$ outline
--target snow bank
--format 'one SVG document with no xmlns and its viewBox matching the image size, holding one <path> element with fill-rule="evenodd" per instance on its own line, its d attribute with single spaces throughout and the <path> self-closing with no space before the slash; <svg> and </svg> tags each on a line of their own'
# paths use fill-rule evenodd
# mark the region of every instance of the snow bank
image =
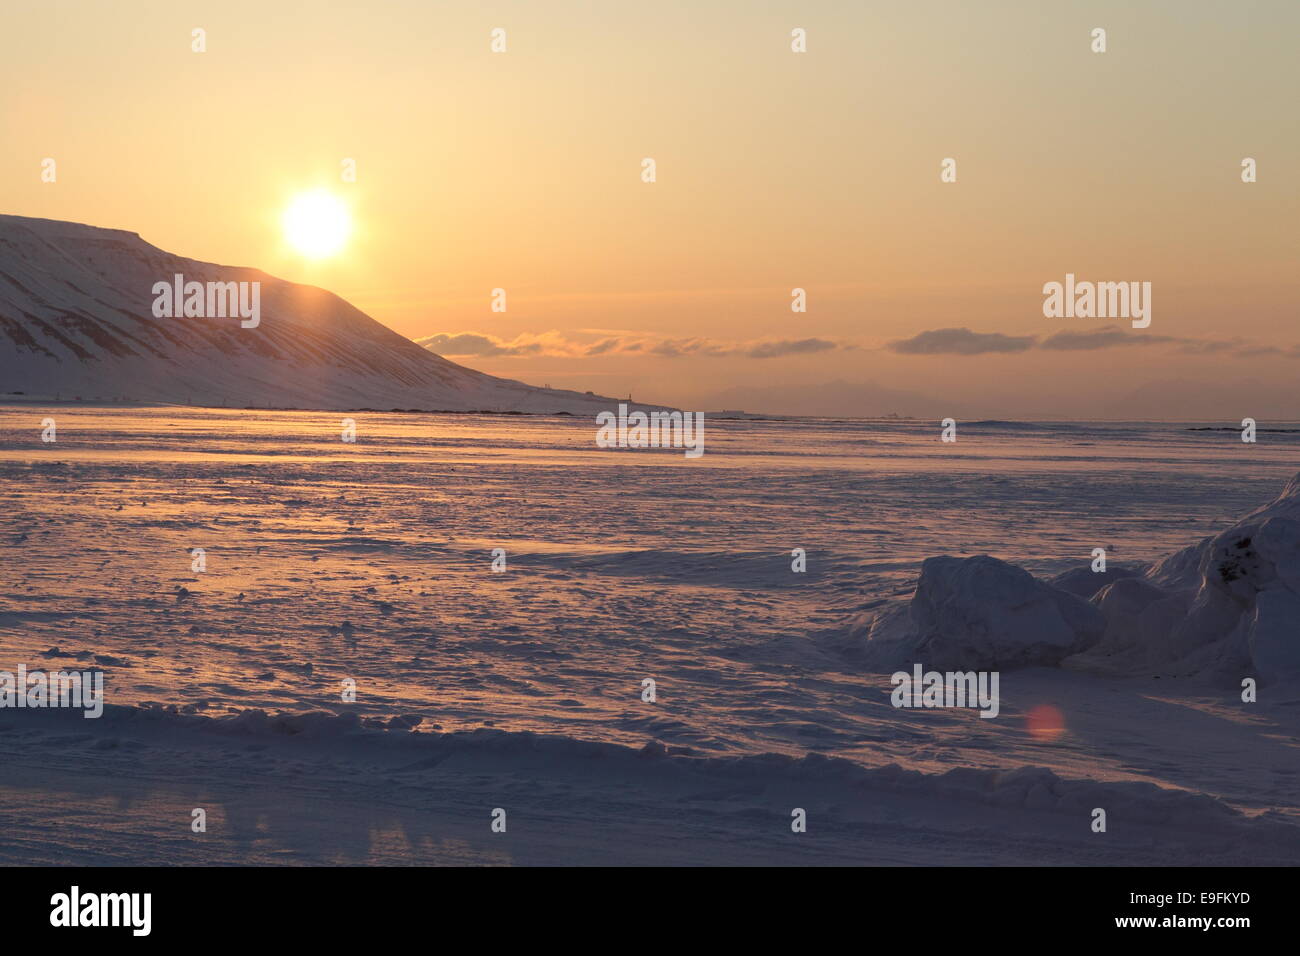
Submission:
<svg viewBox="0 0 1300 956">
<path fill-rule="evenodd" d="M 232 773 L 242 766 L 251 748 L 305 761 L 324 779 L 334 779 L 339 771 L 362 772 L 371 760 L 412 773 L 444 774 L 449 756 L 472 759 L 475 774 L 495 765 L 502 776 L 531 766 L 578 769 L 593 787 L 626 780 L 647 762 L 656 780 L 672 779 L 725 795 L 764 790 L 781 780 L 803 787 L 830 783 L 857 792 L 941 800 L 953 810 L 962 803 L 1036 812 L 1086 814 L 1092 807 L 1103 807 L 1117 819 L 1221 833 L 1267 835 L 1273 846 L 1300 846 L 1300 828 L 1283 819 L 1269 820 L 1248 817 L 1215 797 L 1138 781 L 1100 781 L 1064 778 L 1045 766 L 1023 766 L 1008 770 L 959 768 L 935 775 L 891 764 L 869 768 L 844 758 L 813 753 L 800 757 L 774 753 L 705 757 L 652 739 L 639 748 L 566 736 L 485 728 L 453 733 L 412 732 L 347 713 L 270 713 L 252 709 L 218 717 L 187 714 L 174 707 L 108 705 L 99 720 L 87 721 L 67 710 L 11 711 L 1 715 L 0 731 L 24 730 L 25 747 L 32 753 L 46 748 L 91 750 L 107 760 L 120 753 L 124 769 L 148 755 L 168 763 L 170 753 L 187 755 L 174 766 L 178 774 L 200 754 L 204 769 Z M 246 744 L 243 750 L 228 747 L 232 737 Z"/>
<path fill-rule="evenodd" d="M 1249 514 L 1227 530 L 1173 554 L 1153 567 L 1144 579 L 1119 580 L 1105 587 L 1094 598 L 1106 619 L 1106 633 L 1096 646 L 1068 662 L 1073 668 L 1111 673 L 1156 671 L 1169 676 L 1213 677 L 1237 680 L 1251 676 L 1263 684 L 1282 685 L 1300 680 L 1300 477 L 1296 475 L 1273 502 Z"/>
<path fill-rule="evenodd" d="M 916 663 L 942 670 L 991 670 L 1030 666 L 1054 666 L 1067 656 L 1081 652 L 1101 638 L 1106 625 L 1100 611 L 1086 600 L 1035 578 L 1023 569 L 986 555 L 963 559 L 948 556 L 929 558 L 923 564 L 915 592 L 908 605 L 892 605 L 860 622 L 856 632 L 866 638 L 862 650 L 868 663 L 889 670 Z"/>
</svg>

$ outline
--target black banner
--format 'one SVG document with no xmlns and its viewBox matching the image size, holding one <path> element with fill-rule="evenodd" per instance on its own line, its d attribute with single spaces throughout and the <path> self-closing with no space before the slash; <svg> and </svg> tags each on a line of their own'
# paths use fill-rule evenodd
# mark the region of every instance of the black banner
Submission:
<svg viewBox="0 0 1300 956">
<path fill-rule="evenodd" d="M 79 944 L 89 940 L 245 942 L 250 938 L 334 944 L 423 930 L 439 923 L 455 924 L 460 932 L 488 930 L 496 942 L 502 933 L 549 933 L 562 921 L 573 929 L 622 920 L 636 933 L 679 929 L 683 921 L 722 926 L 742 937 L 775 932 L 840 929 L 874 941 L 922 942 L 928 933 L 945 946 L 957 940 L 1019 937 L 1046 942 L 1100 937 L 1184 941 L 1195 934 L 1228 946 L 1255 930 L 1281 932 L 1294 918 L 1288 903 L 1293 872 L 1281 869 L 910 868 L 866 871 L 730 869 L 724 876 L 713 870 L 621 869 L 616 875 L 594 870 L 402 869 L 49 868 L 2 870 L 4 923 L 9 939 L 39 936 L 52 942 L 76 932 Z"/>
</svg>

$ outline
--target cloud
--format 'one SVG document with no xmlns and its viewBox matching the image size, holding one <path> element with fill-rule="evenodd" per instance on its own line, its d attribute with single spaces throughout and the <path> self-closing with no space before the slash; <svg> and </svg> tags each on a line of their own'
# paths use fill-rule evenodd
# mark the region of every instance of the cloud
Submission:
<svg viewBox="0 0 1300 956">
<path fill-rule="evenodd" d="M 1296 357 L 1300 354 L 1300 348 L 1294 347 L 1286 349 L 1275 346 L 1247 346 L 1236 349 L 1235 354 L 1239 357 L 1271 357 L 1275 356 Z"/>
<path fill-rule="evenodd" d="M 537 343 L 510 344 L 490 336 L 476 333 L 442 333 L 417 339 L 416 343 L 436 353 L 463 356 L 487 356 L 534 355 L 541 351 L 541 346 Z"/>
<path fill-rule="evenodd" d="M 585 353 L 588 356 L 598 356 L 618 349 L 621 340 L 615 338 L 607 338 L 588 347 Z"/>
<path fill-rule="evenodd" d="M 1118 348 L 1164 346 L 1191 355 L 1223 354 L 1239 358 L 1274 356 L 1300 358 L 1300 346 L 1285 347 L 1255 345 L 1240 339 L 1203 339 L 1167 335 L 1113 325 L 1091 329 L 1058 331 L 1044 338 L 1036 336 L 1010 336 L 999 333 L 978 333 L 966 328 L 952 328 L 924 331 L 911 338 L 888 343 L 885 348 L 900 354 L 929 355 L 976 355 L 990 353 L 1022 352 L 1037 349 L 1055 351 L 1087 351 Z"/>
<path fill-rule="evenodd" d="M 828 340 L 816 338 L 807 338 L 799 340 L 782 340 L 763 342 L 757 344 L 748 349 L 746 353 L 750 358 L 767 358 L 798 354 L 806 354 L 837 349 L 837 343 Z"/>
<path fill-rule="evenodd" d="M 966 328 L 947 328 L 922 332 L 909 339 L 899 340 L 888 343 L 885 348 L 900 354 L 932 355 L 947 354 L 972 355 L 991 353 L 1023 352 L 1036 346 L 1036 338 L 1032 336 L 1009 336 L 999 333 L 978 333 Z"/>
<path fill-rule="evenodd" d="M 766 359 L 852 348 L 852 346 L 821 338 L 790 339 L 719 340 L 702 337 L 672 338 L 637 331 L 610 335 L 588 331 L 569 333 L 553 330 L 542 334 L 526 333 L 509 340 L 478 332 L 440 333 L 415 339 L 416 343 L 440 355 L 487 357 L 570 357 L 585 358 L 614 355 L 650 356 L 667 359 L 693 357 Z"/>
<path fill-rule="evenodd" d="M 1068 351 L 1091 350 L 1115 347 L 1140 346 L 1147 346 L 1159 344 L 1184 344 L 1193 341 L 1165 335 L 1153 334 L 1140 330 L 1126 330 L 1121 327 L 1112 325 L 1090 330 L 1057 332 L 1043 340 L 1038 346 L 1043 349 Z"/>
<path fill-rule="evenodd" d="M 699 337 L 676 338 L 637 331 L 599 329 L 522 333 L 511 340 L 479 332 L 440 333 L 415 339 L 416 343 L 442 356 L 487 358 L 558 357 L 578 359 L 621 356 L 677 360 L 693 358 L 738 358 L 761 360 L 855 349 L 855 344 L 823 338 L 728 340 Z M 927 330 L 912 337 L 888 342 L 884 348 L 897 354 L 921 356 L 1007 354 L 1039 350 L 1071 352 L 1138 347 L 1164 347 L 1189 355 L 1220 354 L 1236 358 L 1284 357 L 1300 359 L 1300 346 L 1281 346 L 1252 343 L 1238 338 L 1222 339 L 1179 337 L 1114 324 L 1090 329 L 1066 329 L 1044 336 L 978 332 L 964 327 Z"/>
</svg>

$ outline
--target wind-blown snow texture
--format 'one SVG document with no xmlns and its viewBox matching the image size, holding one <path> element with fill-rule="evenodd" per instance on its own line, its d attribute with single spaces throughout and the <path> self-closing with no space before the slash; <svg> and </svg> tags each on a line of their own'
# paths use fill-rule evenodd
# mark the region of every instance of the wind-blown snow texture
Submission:
<svg viewBox="0 0 1300 956">
<path fill-rule="evenodd" d="M 1283 682 L 1261 680 L 1260 702 L 1246 705 L 1222 668 L 1187 667 L 1145 645 L 1158 630 L 1113 631 L 1121 584 L 1192 594 L 1169 618 L 1185 622 L 1201 590 L 1229 589 L 1231 608 L 1207 592 L 1209 647 L 1284 648 L 1254 626 L 1292 582 L 1286 533 L 1287 502 L 1239 520 L 1275 497 L 1297 470 L 1297 437 L 1281 433 L 1245 450 L 1235 434 L 1147 424 L 963 425 L 957 446 L 940 444 L 936 423 L 707 421 L 705 457 L 689 462 L 676 450 L 596 449 L 593 419 L 358 414 L 358 443 L 340 443 L 337 414 L 0 405 L 0 669 L 93 667 L 105 671 L 110 709 L 99 721 L 61 712 L 0 711 L 0 857 L 8 862 L 1019 863 L 1295 863 L 1297 854 L 1300 712 Z M 1097 617 L 1043 588 L 1058 589 L 1105 619 L 1091 653 L 1132 638 L 1134 657 L 1102 674 L 1054 662 L 1068 635 L 1043 656 L 1007 660 L 996 720 L 969 710 L 895 710 L 887 670 L 864 660 L 863 620 L 887 606 L 910 607 L 926 559 L 947 554 L 922 597 L 933 619 L 990 625 L 1023 593 L 1069 611 L 1092 641 Z M 987 554 L 1006 565 L 971 564 L 1003 581 L 1007 607 L 964 591 L 962 560 Z M 1066 731 L 1053 741 L 1026 733 L 1026 715 L 1048 703 L 1063 713 Z M 1108 548 L 1113 572 L 1084 579 L 1094 546 Z M 189 832 L 191 808 L 208 808 L 209 833 Z M 508 833 L 490 833 L 491 808 L 508 809 Z M 808 833 L 790 833 L 791 808 L 808 810 Z M 358 680 L 356 704 L 339 702 L 342 678 Z M 790 572 L 794 547 L 808 549 L 808 573 Z M 1108 833 L 1089 829 L 1095 806 L 1109 810 Z M 58 420 L 58 442 L 39 441 L 43 418 Z M 207 549 L 207 571 L 191 572 L 191 547 Z M 641 702 L 642 678 L 658 681 L 658 702 Z M 509 553 L 507 572 L 490 571 L 493 547 Z"/>
<path fill-rule="evenodd" d="M 218 406 L 338 409 L 360 408 L 594 413 L 615 406 L 615 400 L 568 391 L 538 388 L 472 371 L 431 353 L 365 315 L 338 296 L 321 289 L 280 280 L 257 269 L 216 265 L 166 253 L 128 231 L 0 214 L 0 392 L 106 402 L 161 402 Z M 188 281 L 261 282 L 261 320 L 257 328 L 242 328 L 238 318 L 154 318 L 154 283 L 171 281 L 176 273 Z"/>
</svg>

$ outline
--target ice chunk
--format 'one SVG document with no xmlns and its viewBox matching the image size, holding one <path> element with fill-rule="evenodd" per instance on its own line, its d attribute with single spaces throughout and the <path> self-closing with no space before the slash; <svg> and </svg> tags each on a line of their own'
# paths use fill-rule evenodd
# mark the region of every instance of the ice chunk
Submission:
<svg viewBox="0 0 1300 956">
<path fill-rule="evenodd" d="M 968 558 L 941 556 L 924 561 L 915 593 L 905 611 L 897 606 L 872 617 L 864 653 L 872 665 L 890 668 L 917 662 L 936 669 L 985 670 L 1031 666 L 1051 666 L 1097 642 L 1105 631 L 1105 621 L 1099 609 L 1077 596 L 1036 579 L 1025 570 L 987 555 Z"/>
<path fill-rule="evenodd" d="M 1266 685 L 1295 687 L 1300 675 L 1300 475 L 1292 479 L 1276 500 L 1250 514 L 1225 531 L 1178 552 L 1154 566 L 1145 581 L 1123 580 L 1112 583 L 1095 597 L 1106 619 L 1106 632 L 1100 644 L 1068 662 L 1070 667 L 1107 672 L 1157 670 L 1170 676 L 1205 677 L 1238 681 L 1249 676 Z"/>
</svg>

